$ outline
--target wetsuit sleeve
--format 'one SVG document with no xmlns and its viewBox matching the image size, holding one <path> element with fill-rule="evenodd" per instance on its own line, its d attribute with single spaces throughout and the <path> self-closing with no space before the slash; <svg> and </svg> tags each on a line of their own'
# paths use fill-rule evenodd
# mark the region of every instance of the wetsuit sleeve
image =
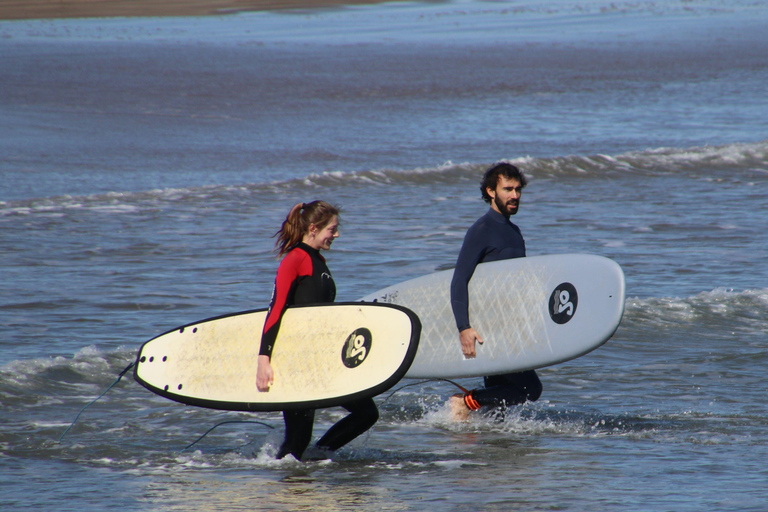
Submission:
<svg viewBox="0 0 768 512">
<path fill-rule="evenodd" d="M 474 225 L 467 233 L 458 257 L 450 288 L 452 308 L 457 327 L 460 332 L 470 327 L 469 314 L 468 286 L 477 265 L 482 261 L 486 245 L 480 238 L 478 231 Z"/>
<path fill-rule="evenodd" d="M 312 274 L 312 264 L 311 259 L 304 251 L 294 250 L 284 257 L 278 268 L 272 300 L 263 329 L 259 354 L 271 356 L 274 345 L 283 315 L 289 305 L 289 299 L 298 284 L 300 277 Z"/>
</svg>

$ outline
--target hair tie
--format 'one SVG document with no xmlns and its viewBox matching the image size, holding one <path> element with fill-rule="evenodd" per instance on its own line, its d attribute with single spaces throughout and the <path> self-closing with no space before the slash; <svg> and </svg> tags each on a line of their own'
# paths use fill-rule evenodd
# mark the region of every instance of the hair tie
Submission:
<svg viewBox="0 0 768 512">
<path fill-rule="evenodd" d="M 306 208 L 306 204 L 304 203 L 302 203 L 301 208 L 303 210 Z"/>
</svg>

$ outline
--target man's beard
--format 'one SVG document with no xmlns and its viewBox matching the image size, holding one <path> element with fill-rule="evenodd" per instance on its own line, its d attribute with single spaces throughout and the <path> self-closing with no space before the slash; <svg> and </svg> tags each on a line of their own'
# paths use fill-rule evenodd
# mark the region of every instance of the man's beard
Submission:
<svg viewBox="0 0 768 512">
<path fill-rule="evenodd" d="M 497 207 L 499 212 L 506 216 L 510 216 L 516 214 L 519 207 L 519 200 L 516 204 L 514 208 L 511 212 L 508 210 L 507 203 L 502 203 L 499 199 L 497 195 L 494 199 L 494 203 L 495 203 Z"/>
</svg>

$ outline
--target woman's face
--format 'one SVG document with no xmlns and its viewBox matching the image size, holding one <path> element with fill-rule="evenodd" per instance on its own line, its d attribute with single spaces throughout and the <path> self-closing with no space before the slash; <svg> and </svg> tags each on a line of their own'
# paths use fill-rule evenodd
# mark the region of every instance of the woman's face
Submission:
<svg viewBox="0 0 768 512">
<path fill-rule="evenodd" d="M 308 245 L 318 250 L 326 250 L 330 249 L 333 242 L 339 235 L 339 224 L 338 217 L 334 216 L 328 224 L 323 229 L 318 230 L 314 224 L 310 226 L 310 233 L 305 237 L 304 242 Z"/>
</svg>

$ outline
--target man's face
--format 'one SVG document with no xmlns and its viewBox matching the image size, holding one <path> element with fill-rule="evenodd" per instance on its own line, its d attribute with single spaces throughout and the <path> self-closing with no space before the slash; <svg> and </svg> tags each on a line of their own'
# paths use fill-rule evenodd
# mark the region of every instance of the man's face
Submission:
<svg viewBox="0 0 768 512">
<path fill-rule="evenodd" d="M 522 187 L 519 180 L 507 178 L 500 175 L 495 190 L 488 187 L 487 192 L 492 199 L 491 207 L 495 210 L 508 218 L 509 217 L 516 214 L 519 208 L 520 200 L 522 192 Z"/>
</svg>

